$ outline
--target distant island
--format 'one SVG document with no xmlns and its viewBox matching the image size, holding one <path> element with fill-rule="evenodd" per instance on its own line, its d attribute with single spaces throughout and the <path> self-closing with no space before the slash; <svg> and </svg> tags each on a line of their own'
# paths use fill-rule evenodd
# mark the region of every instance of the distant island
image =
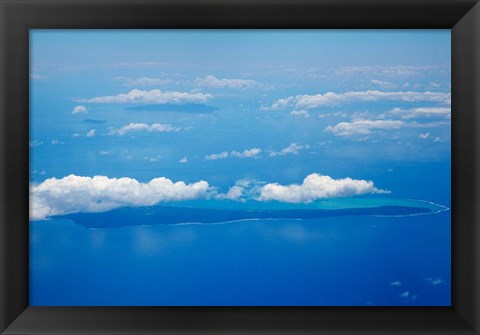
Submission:
<svg viewBox="0 0 480 335">
<path fill-rule="evenodd" d="M 127 226 L 170 224 L 186 224 L 190 223 L 207 224 L 216 224 L 243 220 L 268 219 L 296 219 L 300 220 L 324 218 L 338 216 L 405 216 L 433 214 L 449 209 L 445 207 L 429 202 L 414 200 L 403 200 L 366 198 L 368 199 L 345 199 L 334 201 L 320 201 L 308 204 L 263 203 L 252 201 L 245 203 L 224 200 L 194 201 L 187 203 L 174 203 L 143 207 L 125 207 L 99 213 L 74 213 L 54 217 L 60 219 L 67 219 L 88 228 L 107 228 Z M 352 201 L 349 205 L 348 200 Z"/>
</svg>

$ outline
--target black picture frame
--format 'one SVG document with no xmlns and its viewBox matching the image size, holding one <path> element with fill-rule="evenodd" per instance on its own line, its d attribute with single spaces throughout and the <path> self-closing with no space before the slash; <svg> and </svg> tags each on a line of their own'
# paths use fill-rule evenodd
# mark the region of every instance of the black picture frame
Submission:
<svg viewBox="0 0 480 335">
<path fill-rule="evenodd" d="M 196 0 L 94 0 L 0 0 L 1 47 L 0 84 L 0 283 L 0 334 L 7 334 L 208 334 L 304 334 L 480 334 L 480 295 L 479 257 L 480 187 L 480 4 L 475 0 L 275 0 Z M 452 307 L 227 307 L 29 307 L 28 259 L 29 255 L 28 213 L 29 177 L 29 31 L 33 28 L 124 28 L 132 29 L 155 28 L 369 28 L 452 28 Z"/>
</svg>

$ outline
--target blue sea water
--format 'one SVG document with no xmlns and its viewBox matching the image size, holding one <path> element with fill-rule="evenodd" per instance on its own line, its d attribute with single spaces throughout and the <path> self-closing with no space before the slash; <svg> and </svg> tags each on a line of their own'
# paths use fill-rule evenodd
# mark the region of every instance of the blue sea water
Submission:
<svg viewBox="0 0 480 335">
<path fill-rule="evenodd" d="M 111 211 L 99 213 L 76 200 L 110 201 L 88 188 L 75 197 L 68 193 L 72 185 L 63 185 L 60 191 L 51 185 L 35 202 L 63 215 L 30 222 L 30 304 L 34 306 L 260 305 L 329 306 L 450 306 L 450 218 L 451 196 L 451 142 L 450 115 L 440 111 L 450 107 L 450 100 L 430 101 L 425 95 L 450 93 L 450 30 L 302 30 L 194 31 L 190 30 L 112 31 L 34 30 L 30 33 L 31 66 L 30 105 L 30 183 L 36 186 L 71 175 L 82 177 L 131 178 L 143 184 L 160 177 L 187 184 L 206 180 L 216 195 L 226 194 L 237 183 L 297 185 L 314 172 L 337 180 L 347 178 L 373 182 L 376 188 L 392 193 L 368 194 L 345 198 L 316 199 L 314 213 L 310 202 L 290 204 L 256 200 L 245 190 L 245 201 L 227 202 L 188 200 L 175 204 L 159 202 L 157 207 L 128 207 L 136 201 L 118 202 Z M 205 101 L 149 101 L 95 103 L 94 97 L 121 97 L 133 90 L 177 92 L 182 96 L 202 92 L 212 97 Z M 313 98 L 329 94 L 338 97 L 338 104 L 290 106 L 277 110 L 270 108 L 277 102 L 304 96 Z M 113 131 L 134 123 L 148 125 L 156 123 L 173 126 L 179 131 L 161 132 L 139 131 L 120 136 Z M 258 157 L 233 157 L 233 153 L 254 149 L 262 149 Z M 229 153 L 229 158 L 210 160 L 210 154 Z M 216 79 L 217 85 L 201 84 L 210 77 Z M 369 100 L 343 99 L 360 94 Z M 341 125 L 352 132 L 331 132 Z M 250 87 L 234 87 L 241 82 L 255 84 Z M 437 107 L 441 113 L 421 113 Z M 157 84 L 143 86 L 150 78 Z M 79 107 L 84 107 L 84 113 L 73 113 Z M 412 93 L 421 100 L 407 98 Z M 295 144 L 299 150 L 287 152 Z M 128 198 L 130 190 L 120 191 Z"/>
<path fill-rule="evenodd" d="M 436 214 L 398 217 L 354 216 L 339 216 L 311 219 L 246 220 L 220 224 L 163 224 L 144 226 L 111 227 L 104 229 L 88 228 L 69 220 L 57 218 L 45 221 L 31 221 L 31 246 L 30 250 L 31 274 L 30 282 L 31 306 L 116 306 L 240 306 L 399 306 L 450 306 L 450 211 L 443 211 Z"/>
</svg>

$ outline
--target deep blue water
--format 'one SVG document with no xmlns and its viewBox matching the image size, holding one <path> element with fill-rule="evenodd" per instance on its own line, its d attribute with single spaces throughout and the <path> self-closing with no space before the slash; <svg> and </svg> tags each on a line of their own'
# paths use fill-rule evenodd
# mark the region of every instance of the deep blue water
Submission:
<svg viewBox="0 0 480 335">
<path fill-rule="evenodd" d="M 30 277 L 31 306 L 73 305 L 171 306 L 176 305 L 244 305 L 345 306 L 450 305 L 450 211 L 444 211 L 437 214 L 395 217 L 382 217 L 359 215 L 296 220 L 288 219 L 250 220 L 219 224 L 194 224 L 109 227 L 105 229 L 92 229 L 64 219 L 31 222 Z"/>
</svg>

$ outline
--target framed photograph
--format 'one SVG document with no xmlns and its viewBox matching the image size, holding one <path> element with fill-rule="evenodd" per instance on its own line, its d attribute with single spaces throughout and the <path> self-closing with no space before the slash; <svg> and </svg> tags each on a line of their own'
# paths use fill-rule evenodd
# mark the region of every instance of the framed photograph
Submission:
<svg viewBox="0 0 480 335">
<path fill-rule="evenodd" d="M 242 2 L 234 1 L 176 2 L 160 1 L 1 1 L 1 276 L 1 334 L 204 333 L 400 333 L 479 334 L 479 117 L 480 6 L 477 1 L 370 2 L 284 1 Z"/>
</svg>

